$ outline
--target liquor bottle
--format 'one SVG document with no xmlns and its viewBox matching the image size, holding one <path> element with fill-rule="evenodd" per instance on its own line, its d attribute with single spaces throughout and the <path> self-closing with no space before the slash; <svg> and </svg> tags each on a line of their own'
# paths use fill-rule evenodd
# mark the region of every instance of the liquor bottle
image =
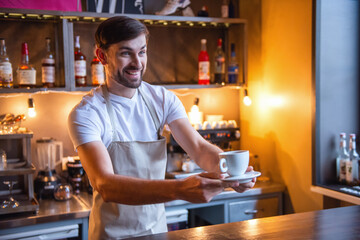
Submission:
<svg viewBox="0 0 360 240">
<path fill-rule="evenodd" d="M 214 73 L 215 83 L 220 84 L 225 84 L 225 55 L 222 49 L 222 40 L 223 39 L 219 38 L 217 44 L 217 48 L 215 52 L 214 71 Z"/>
<path fill-rule="evenodd" d="M 21 64 L 18 66 L 17 71 L 17 76 L 19 87 L 35 87 L 36 85 L 36 71 L 33 66 L 29 63 L 29 51 L 28 46 L 26 42 L 22 43 L 22 51 Z"/>
<path fill-rule="evenodd" d="M 93 86 L 97 86 L 102 84 L 105 82 L 104 67 L 101 62 L 96 55 L 95 52 L 96 47 L 95 46 L 94 52 L 94 56 L 91 63 L 92 84 Z"/>
<path fill-rule="evenodd" d="M 358 164 L 359 156 L 357 152 L 356 151 L 356 135 L 354 134 L 350 134 L 349 137 L 349 161 L 346 162 L 346 183 L 349 185 L 356 185 L 358 182 Z"/>
<path fill-rule="evenodd" d="M 210 67 L 209 56 L 206 49 L 206 44 L 207 40 L 205 39 L 201 39 L 201 50 L 198 57 L 198 75 L 199 73 L 198 80 L 198 84 L 204 85 L 208 85 L 210 82 Z"/>
<path fill-rule="evenodd" d="M 338 154 L 336 160 L 336 173 L 337 179 L 339 183 L 345 183 L 346 179 L 346 162 L 349 161 L 349 155 L 346 149 L 346 133 L 340 133 L 340 142 Z"/>
<path fill-rule="evenodd" d="M 221 17 L 224 18 L 228 18 L 229 16 L 229 5 L 228 0 L 224 0 L 222 1 L 221 12 Z"/>
<path fill-rule="evenodd" d="M 5 88 L 12 88 L 13 86 L 13 75 L 12 66 L 6 52 L 6 48 L 5 41 L 3 38 L 0 38 L 0 87 Z"/>
<path fill-rule="evenodd" d="M 75 77 L 76 87 L 81 87 L 86 86 L 86 57 L 80 50 L 80 36 L 76 36 L 75 39 Z"/>
<path fill-rule="evenodd" d="M 231 45 L 231 56 L 228 67 L 228 83 L 238 83 L 238 73 L 239 69 L 238 64 L 236 57 L 235 49 L 235 45 L 233 42 Z"/>
<path fill-rule="evenodd" d="M 230 0 L 228 7 L 228 12 L 229 10 L 228 17 L 231 18 L 235 18 L 235 8 L 234 4 L 232 0 Z"/>
<path fill-rule="evenodd" d="M 46 54 L 44 58 L 42 60 L 42 81 L 43 87 L 45 87 L 50 88 L 55 87 L 55 60 L 53 52 L 51 50 L 51 40 L 50 38 L 46 38 Z"/>
</svg>

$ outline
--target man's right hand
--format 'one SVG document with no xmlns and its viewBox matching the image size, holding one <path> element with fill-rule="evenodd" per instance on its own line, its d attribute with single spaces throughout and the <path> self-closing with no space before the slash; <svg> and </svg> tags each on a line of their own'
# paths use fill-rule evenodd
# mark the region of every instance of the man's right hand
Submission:
<svg viewBox="0 0 360 240">
<path fill-rule="evenodd" d="M 235 188 L 239 186 L 239 184 L 237 181 L 227 182 L 220 180 L 224 178 L 224 174 L 217 173 L 213 172 L 212 173 L 204 172 L 203 173 L 197 174 L 181 180 L 180 187 L 180 194 L 179 198 L 193 203 L 205 203 L 210 202 L 213 197 L 220 193 L 226 188 L 230 187 Z"/>
</svg>

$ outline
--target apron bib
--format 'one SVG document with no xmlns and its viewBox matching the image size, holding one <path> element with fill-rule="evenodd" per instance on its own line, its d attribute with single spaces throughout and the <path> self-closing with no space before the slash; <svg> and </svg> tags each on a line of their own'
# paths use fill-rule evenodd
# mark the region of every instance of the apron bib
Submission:
<svg viewBox="0 0 360 240">
<path fill-rule="evenodd" d="M 93 195 L 93 204 L 89 220 L 89 239 L 118 239 L 145 235 L 166 232 L 167 228 L 164 204 L 151 204 L 134 206 L 114 203 L 104 202 L 99 193 L 94 190 Z M 145 142 L 134 141 L 130 142 L 121 142 L 116 131 L 116 124 L 114 115 L 114 111 L 110 102 L 109 95 L 107 88 L 104 84 L 102 88 L 113 131 L 112 141 L 107 149 L 109 153 L 115 174 L 146 179 L 164 179 L 166 168 L 167 155 L 166 152 L 166 139 L 160 135 L 161 128 L 160 123 L 154 108 L 149 102 L 147 97 L 138 90 L 150 113 L 158 133 L 158 140 Z"/>
</svg>

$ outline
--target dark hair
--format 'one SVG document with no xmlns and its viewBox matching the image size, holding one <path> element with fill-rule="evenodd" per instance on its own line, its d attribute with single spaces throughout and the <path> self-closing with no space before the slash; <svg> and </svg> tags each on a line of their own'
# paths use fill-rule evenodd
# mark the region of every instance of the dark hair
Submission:
<svg viewBox="0 0 360 240">
<path fill-rule="evenodd" d="M 101 48 L 105 50 L 112 44 L 133 39 L 137 37 L 142 34 L 145 34 L 147 40 L 149 36 L 149 32 L 146 26 L 138 20 L 134 19 L 124 16 L 117 16 L 108 19 L 102 22 L 98 27 L 95 34 L 95 39 L 97 47 Z"/>
</svg>

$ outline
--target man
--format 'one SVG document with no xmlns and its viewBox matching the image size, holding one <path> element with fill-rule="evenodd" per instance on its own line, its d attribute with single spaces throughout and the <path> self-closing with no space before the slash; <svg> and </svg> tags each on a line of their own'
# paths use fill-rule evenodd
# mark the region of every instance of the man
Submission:
<svg viewBox="0 0 360 240">
<path fill-rule="evenodd" d="M 160 86 L 153 86 L 141 80 L 146 69 L 148 32 L 147 27 L 138 21 L 127 17 L 113 17 L 100 24 L 95 35 L 97 47 L 96 54 L 105 67 L 106 75 L 106 85 L 97 88 L 87 95 L 82 100 L 70 113 L 68 122 L 70 135 L 94 190 L 93 203 L 89 224 L 89 238 L 94 239 L 114 239 L 158 233 L 167 231 L 164 202 L 180 199 L 195 203 L 208 202 L 227 187 L 232 187 L 240 193 L 254 186 L 255 181 L 239 185 L 238 181 L 226 182 L 220 180 L 225 177 L 220 173 L 218 153 L 223 151 L 204 140 L 190 124 L 180 100 L 171 92 Z M 166 152 L 166 140 L 160 134 L 165 124 L 167 124 L 176 140 L 180 145 L 206 172 L 179 180 L 164 180 L 167 159 Z M 249 166 L 248 171 L 253 170 Z"/>
</svg>

